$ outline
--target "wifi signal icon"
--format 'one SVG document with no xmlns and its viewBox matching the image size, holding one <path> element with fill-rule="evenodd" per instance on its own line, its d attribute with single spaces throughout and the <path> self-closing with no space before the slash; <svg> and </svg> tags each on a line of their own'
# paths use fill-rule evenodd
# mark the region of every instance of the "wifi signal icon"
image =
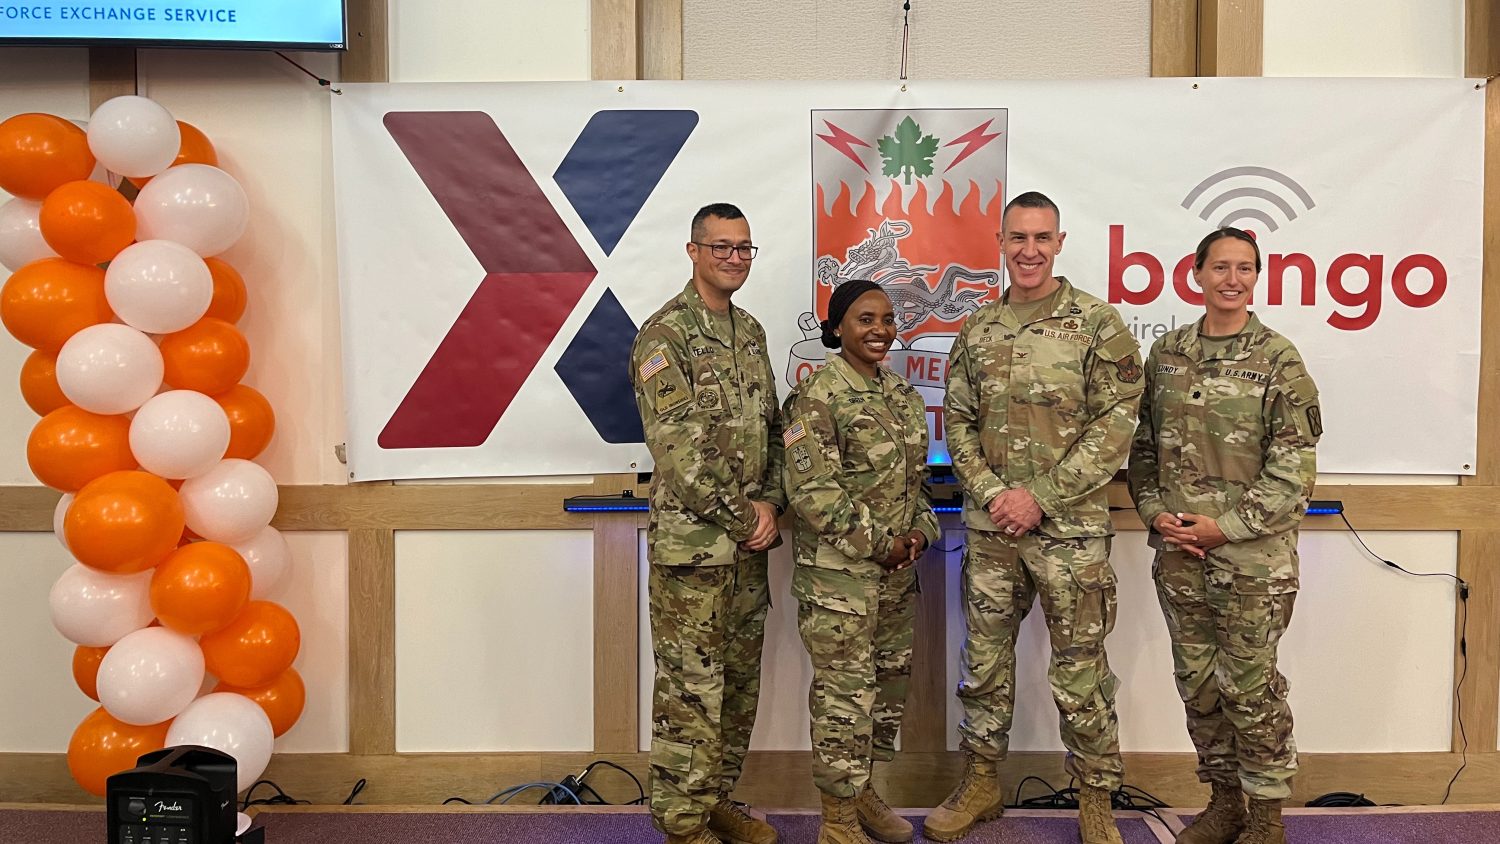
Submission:
<svg viewBox="0 0 1500 844">
<path fill-rule="evenodd" d="M 1216 227 L 1240 226 L 1243 221 L 1257 221 L 1273 232 L 1280 228 L 1275 211 L 1287 222 L 1298 218 L 1298 211 L 1291 198 L 1299 200 L 1305 211 L 1316 206 L 1308 191 L 1291 177 L 1274 169 L 1255 166 L 1242 166 L 1225 169 L 1205 179 L 1189 192 L 1180 205 L 1189 211 L 1199 199 L 1210 194 L 1197 216 L 1206 222 L 1217 218 Z M 1237 180 L 1231 185 L 1224 185 L 1232 180 Z"/>
</svg>

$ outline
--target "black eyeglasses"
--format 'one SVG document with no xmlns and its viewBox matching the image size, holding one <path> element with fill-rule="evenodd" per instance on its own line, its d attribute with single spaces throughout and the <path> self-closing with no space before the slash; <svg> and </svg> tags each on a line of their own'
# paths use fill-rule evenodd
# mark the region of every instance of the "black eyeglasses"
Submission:
<svg viewBox="0 0 1500 844">
<path fill-rule="evenodd" d="M 747 245 L 713 244 L 697 242 L 690 242 L 696 245 L 708 248 L 712 256 L 717 259 L 728 259 L 732 253 L 737 253 L 742 260 L 752 260 L 757 256 L 759 246 Z"/>
</svg>

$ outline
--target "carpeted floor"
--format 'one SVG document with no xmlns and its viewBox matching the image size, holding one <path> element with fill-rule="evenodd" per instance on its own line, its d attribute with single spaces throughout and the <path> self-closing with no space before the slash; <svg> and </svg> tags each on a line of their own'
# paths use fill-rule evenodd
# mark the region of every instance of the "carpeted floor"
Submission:
<svg viewBox="0 0 1500 844">
<path fill-rule="evenodd" d="M 662 840 L 642 811 L 444 811 L 437 807 L 406 807 L 385 810 L 380 807 L 297 807 L 296 811 L 270 810 L 259 813 L 257 823 L 264 825 L 267 844 L 340 844 L 344 842 L 400 841 L 409 844 L 437 844 L 483 842 L 526 842 L 532 844 L 658 844 Z M 1285 816 L 1291 844 L 1434 844 L 1443 842 L 1500 842 L 1500 809 L 1434 810 L 1299 810 Z M 65 807 L 10 806 L 0 807 L 0 841 L 24 841 L 30 844 L 75 844 L 106 841 L 104 813 L 96 808 L 77 810 Z M 1015 812 L 998 821 L 978 826 L 964 841 L 973 844 L 1077 844 L 1077 820 L 1062 812 Z M 814 812 L 772 814 L 771 819 L 786 844 L 813 844 L 819 819 Z M 1172 839 L 1166 828 L 1147 817 L 1121 816 L 1120 827 L 1127 844 L 1168 844 Z M 920 829 L 921 813 L 903 813 Z"/>
</svg>

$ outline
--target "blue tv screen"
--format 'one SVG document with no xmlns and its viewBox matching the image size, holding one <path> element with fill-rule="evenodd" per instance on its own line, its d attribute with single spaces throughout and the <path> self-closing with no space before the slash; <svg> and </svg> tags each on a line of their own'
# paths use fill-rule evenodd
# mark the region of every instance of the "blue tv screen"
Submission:
<svg viewBox="0 0 1500 844">
<path fill-rule="evenodd" d="M 0 46 L 38 45 L 71 46 L 109 45 L 334 50 L 346 48 L 345 0 L 0 0 Z"/>
</svg>

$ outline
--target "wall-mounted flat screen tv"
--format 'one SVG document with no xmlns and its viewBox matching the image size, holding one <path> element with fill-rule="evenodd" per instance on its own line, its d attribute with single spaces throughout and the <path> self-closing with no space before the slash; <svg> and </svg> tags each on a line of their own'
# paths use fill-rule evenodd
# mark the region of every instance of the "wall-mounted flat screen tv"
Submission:
<svg viewBox="0 0 1500 844">
<path fill-rule="evenodd" d="M 347 42 L 344 0 L 0 0 L 0 46 L 111 46 L 331 50 L 345 49 Z"/>
</svg>

